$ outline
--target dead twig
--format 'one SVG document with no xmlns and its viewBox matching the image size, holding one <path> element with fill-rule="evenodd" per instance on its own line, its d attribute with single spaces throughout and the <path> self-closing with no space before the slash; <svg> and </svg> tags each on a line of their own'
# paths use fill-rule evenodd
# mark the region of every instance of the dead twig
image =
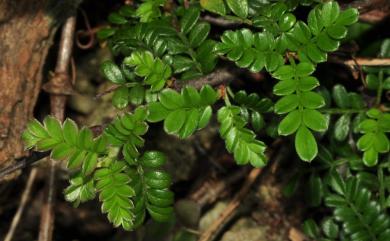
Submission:
<svg viewBox="0 0 390 241">
<path fill-rule="evenodd" d="M 343 64 L 350 66 L 354 66 L 358 65 L 365 66 L 390 66 L 390 58 L 364 58 L 359 57 L 343 61 Z"/>
<path fill-rule="evenodd" d="M 0 181 L 8 175 L 20 169 L 22 169 L 46 157 L 51 153 L 49 152 L 32 152 L 32 154 L 30 156 L 22 158 L 16 161 L 15 163 L 8 166 L 0 170 Z"/>
<path fill-rule="evenodd" d="M 4 239 L 4 241 L 11 241 L 15 233 L 17 227 L 19 223 L 26 205 L 30 195 L 32 187 L 36 177 L 37 172 L 37 168 L 33 168 L 30 173 L 24 190 L 21 197 L 20 203 L 16 212 L 14 216 L 10 227 Z"/>
<path fill-rule="evenodd" d="M 207 15 L 203 17 L 203 20 L 208 22 L 213 25 L 225 28 L 237 27 L 238 26 L 243 23 L 237 21 L 225 19 L 221 17 L 215 17 L 208 15 Z"/>
<path fill-rule="evenodd" d="M 252 170 L 247 177 L 241 189 L 236 195 L 234 198 L 228 205 L 219 217 L 200 237 L 198 241 L 208 241 L 212 240 L 215 235 L 216 235 L 218 231 L 220 226 L 224 224 L 235 212 L 240 205 L 243 199 L 249 191 L 253 183 L 256 181 L 257 177 L 261 174 L 262 170 L 257 168 L 258 169 L 252 169 Z"/>
<path fill-rule="evenodd" d="M 202 207 L 213 203 L 219 198 L 221 198 L 221 194 L 230 188 L 232 184 L 236 183 L 238 181 L 248 174 L 248 169 L 242 168 L 229 175 L 224 178 L 220 178 L 216 180 L 209 175 L 194 192 L 190 194 L 189 199 L 193 200 L 197 203 Z"/>
<path fill-rule="evenodd" d="M 347 1 L 347 3 L 341 4 L 341 9 L 353 8 L 357 8 L 358 9 L 360 14 L 364 13 L 377 9 L 383 10 L 387 9 L 387 11 L 390 7 L 390 4 L 388 0 L 356 0 L 354 1 Z"/>
<path fill-rule="evenodd" d="M 232 72 L 225 68 L 221 69 L 219 69 L 209 74 L 196 79 L 191 80 L 187 81 L 175 81 L 174 86 L 175 89 L 178 90 L 182 89 L 185 86 L 191 86 L 197 89 L 201 88 L 205 85 L 217 86 L 224 83 L 228 83 L 232 81 L 235 77 L 235 73 Z"/>
<path fill-rule="evenodd" d="M 235 195 L 233 199 L 223 211 L 221 215 L 212 224 L 205 232 L 203 232 L 198 241 L 213 241 L 216 237 L 224 225 L 230 221 L 235 215 L 239 209 L 238 209 L 247 195 L 248 195 L 252 185 L 253 185 L 261 173 L 263 169 L 256 168 L 251 170 L 239 192 Z M 272 143 L 271 148 L 267 154 L 267 158 L 272 159 L 272 162 L 278 162 L 282 157 L 281 153 L 285 153 L 281 151 L 274 151 L 281 146 L 281 139 L 277 139 Z M 278 154 L 275 156 L 274 158 L 274 154 Z"/>
<path fill-rule="evenodd" d="M 82 14 L 86 29 L 87 30 L 78 30 L 76 33 L 76 44 L 79 48 L 84 50 L 92 48 L 95 43 L 95 35 L 99 28 L 92 29 L 87 15 L 85 11 L 81 9 L 80 10 L 81 14 Z M 79 40 L 83 37 L 88 37 L 88 41 L 84 44 Z"/>
<path fill-rule="evenodd" d="M 179 90 L 186 86 L 191 86 L 197 88 L 195 89 L 199 89 L 201 88 L 205 85 L 217 86 L 224 83 L 230 83 L 235 77 L 235 73 L 233 71 L 238 72 L 240 70 L 234 70 L 234 71 L 230 70 L 230 71 L 224 67 L 223 69 L 219 69 L 207 75 L 194 79 L 186 81 L 174 81 L 173 86 L 174 89 Z M 98 99 L 105 95 L 106 95 L 116 90 L 122 86 L 119 85 L 113 85 L 108 88 L 102 92 L 97 94 L 94 99 Z"/>
<path fill-rule="evenodd" d="M 62 32 L 59 51 L 54 75 L 48 83 L 44 86 L 46 91 L 50 93 L 51 114 L 55 116 L 58 120 L 63 121 L 64 119 L 64 113 L 67 95 L 71 92 L 73 92 L 72 84 L 70 82 L 68 70 L 71 60 L 76 22 L 76 16 L 74 14 L 68 17 L 63 27 Z M 55 183 L 56 161 L 49 159 L 50 165 L 47 180 L 45 191 L 45 199 L 41 211 L 41 218 L 38 241 L 51 241 L 53 233 L 54 215 L 55 187 Z"/>
</svg>

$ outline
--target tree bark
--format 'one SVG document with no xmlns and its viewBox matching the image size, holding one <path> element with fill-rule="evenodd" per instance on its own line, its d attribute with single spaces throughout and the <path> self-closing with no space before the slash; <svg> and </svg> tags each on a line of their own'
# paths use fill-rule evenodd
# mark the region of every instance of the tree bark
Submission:
<svg viewBox="0 0 390 241">
<path fill-rule="evenodd" d="M 26 154 L 23 144 L 21 140 L 21 135 L 26 126 L 27 121 L 33 117 L 33 112 L 39 92 L 41 88 L 42 78 L 44 76 L 43 67 L 56 30 L 61 22 L 66 16 L 66 9 L 77 6 L 76 0 L 68 1 L 46 0 L 0 0 L 0 166 L 9 165 L 16 159 L 22 157 Z"/>
</svg>

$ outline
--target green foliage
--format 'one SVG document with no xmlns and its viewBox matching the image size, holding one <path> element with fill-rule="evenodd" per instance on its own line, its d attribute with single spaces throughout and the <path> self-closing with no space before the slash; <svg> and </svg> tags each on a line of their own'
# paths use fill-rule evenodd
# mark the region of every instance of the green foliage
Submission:
<svg viewBox="0 0 390 241">
<path fill-rule="evenodd" d="M 324 115 L 317 110 L 326 104 L 321 94 L 311 91 L 320 84 L 317 79 L 311 75 L 315 70 L 313 65 L 309 63 L 303 62 L 302 63 L 282 66 L 273 73 L 273 77 L 280 80 L 274 87 L 273 91 L 275 95 L 284 96 L 276 102 L 274 110 L 276 114 L 287 114 L 279 124 L 278 131 L 279 135 L 290 135 L 296 133 L 295 138 L 295 144 L 296 150 L 301 159 L 307 161 L 313 160 L 317 154 L 318 150 L 316 141 L 311 131 L 324 132 L 328 127 L 328 122 Z"/>
<path fill-rule="evenodd" d="M 72 120 L 68 119 L 62 125 L 58 120 L 53 117 L 49 116 L 43 120 L 44 126 L 36 120 L 29 122 L 26 130 L 22 136 L 27 148 L 31 148 L 35 147 L 38 151 L 44 151 L 51 150 L 51 158 L 57 160 L 63 160 L 67 161 L 67 167 L 72 169 L 81 168 L 82 175 L 88 175 L 93 172 L 97 164 L 99 158 L 104 154 L 106 146 L 106 141 L 105 137 L 93 138 L 92 131 L 86 128 L 79 130 L 76 124 Z"/>
<path fill-rule="evenodd" d="M 154 102 L 149 104 L 150 115 L 148 117 L 148 121 L 153 122 L 158 122 L 164 120 L 164 129 L 167 133 L 176 135 L 181 138 L 185 138 L 193 134 L 196 130 L 204 128 L 208 123 L 212 115 L 212 109 L 210 105 L 214 104 L 217 100 L 217 94 L 210 86 L 206 85 L 199 91 L 192 87 L 186 87 L 182 89 L 181 94 L 171 89 L 165 89 L 160 93 L 158 102 Z"/>
<path fill-rule="evenodd" d="M 171 218 L 173 214 L 173 194 L 169 189 L 171 182 L 170 175 L 160 170 L 167 158 L 160 152 L 153 151 L 145 152 L 142 156 L 137 149 L 144 146 L 144 141 L 141 136 L 147 132 L 148 126 L 145 120 L 149 111 L 143 107 L 138 107 L 133 114 L 126 113 L 122 116 L 116 118 L 112 123 L 108 125 L 103 134 L 94 139 L 91 130 L 84 128 L 79 131 L 77 126 L 73 121 L 68 119 L 61 125 L 59 121 L 50 116 L 46 117 L 43 125 L 36 120 L 29 122 L 23 138 L 28 148 L 35 148 L 39 151 L 51 150 L 51 158 L 58 160 L 67 160 L 68 168 L 77 170 L 70 178 L 70 184 L 64 191 L 66 200 L 73 202 L 76 207 L 81 203 L 95 198 L 96 193 L 99 193 L 99 198 L 102 203 L 102 212 L 107 214 L 109 220 L 116 227 L 120 226 L 127 230 L 133 230 L 143 223 L 147 210 L 152 218 L 157 221 L 165 221 Z M 117 159 L 118 150 L 122 150 L 124 160 Z"/>
<path fill-rule="evenodd" d="M 158 58 L 154 58 L 152 53 L 147 51 L 134 51 L 130 56 L 125 58 L 123 62 L 126 65 L 130 67 L 134 67 L 134 72 L 136 75 L 144 78 L 144 83 L 150 85 L 152 91 L 157 91 L 162 89 L 165 85 L 166 81 L 171 75 L 171 70 L 170 66 L 166 64 Z"/>
<path fill-rule="evenodd" d="M 224 0 L 226 1 L 220 0 L 201 0 L 200 3 L 203 8 L 211 12 L 213 12 L 221 15 L 225 15 L 231 11 L 232 13 L 240 18 L 245 19 L 248 15 L 249 8 L 248 1 L 246 0 Z"/>
<path fill-rule="evenodd" d="M 253 34 L 251 30 L 247 29 L 241 29 L 234 31 L 228 30 L 222 35 L 221 40 L 223 42 L 216 44 L 215 51 L 221 55 L 225 55 L 230 60 L 235 62 L 239 67 L 246 68 L 254 72 L 260 71 L 265 67 L 267 71 L 273 71 L 277 69 L 277 67 L 283 64 L 283 56 L 275 50 L 276 46 L 275 38 L 268 32 L 257 33 Z"/>
<path fill-rule="evenodd" d="M 328 183 L 332 191 L 326 195 L 325 204 L 333 210 L 333 217 L 328 217 L 323 220 L 320 228 L 313 219 L 306 220 L 303 226 L 304 232 L 311 238 L 322 241 L 331 240 L 338 240 L 339 237 L 344 237 L 340 240 L 355 240 L 362 241 L 377 240 L 384 241 L 390 239 L 390 217 L 384 212 L 379 203 L 374 200 L 371 192 L 361 184 L 358 178 L 354 177 L 350 177 L 345 180 L 338 173 L 332 172 L 328 179 Z"/>
<path fill-rule="evenodd" d="M 109 219 L 115 227 L 120 226 L 127 230 L 132 230 L 140 226 L 144 221 L 146 214 L 146 210 L 155 221 L 167 221 L 172 217 L 173 211 L 172 205 L 173 203 L 173 193 L 168 189 L 171 183 L 171 178 L 169 174 L 160 170 L 161 166 L 166 162 L 166 158 L 162 153 L 153 151 L 143 153 L 145 154 L 138 159 L 134 158 L 125 157 L 126 162 L 120 161 L 115 161 L 111 163 L 106 167 L 101 168 L 96 171 L 94 178 L 96 181 L 96 188 L 99 192 L 99 198 L 102 203 L 102 212 L 107 213 Z"/>
<path fill-rule="evenodd" d="M 287 35 L 287 43 L 286 44 L 290 50 L 298 52 L 301 60 L 310 61 L 315 63 L 324 62 L 327 57 L 327 52 L 331 52 L 337 50 L 340 44 L 340 40 L 346 36 L 347 32 L 346 26 L 353 24 L 357 21 L 358 13 L 356 9 L 349 9 L 341 12 L 338 3 L 334 1 L 329 1 L 329 2 L 319 5 L 309 12 L 307 24 L 299 20 Z"/>
<path fill-rule="evenodd" d="M 335 105 L 339 108 L 347 111 L 340 116 L 337 120 L 334 125 L 333 131 L 333 135 L 336 140 L 340 142 L 345 141 L 351 132 L 357 133 L 358 125 L 365 117 L 361 110 L 364 110 L 365 106 L 362 96 L 356 93 L 352 92 L 347 92 L 344 86 L 338 84 L 333 87 L 332 94 L 333 100 Z"/>
<path fill-rule="evenodd" d="M 144 140 L 142 137 L 148 130 L 148 125 L 145 121 L 147 117 L 148 113 L 147 109 L 143 107 L 138 107 L 134 112 L 134 114 L 125 113 L 122 117 L 118 117 L 109 124 L 106 128 L 104 133 L 111 145 L 120 147 L 125 146 L 123 153 L 124 157 L 138 157 L 139 153 L 138 148 L 143 147 L 144 145 Z"/>
<path fill-rule="evenodd" d="M 135 191 L 129 184 L 131 178 L 124 173 L 127 165 L 123 162 L 114 162 L 108 167 L 101 168 L 97 170 L 94 176 L 97 182 L 96 187 L 99 192 L 99 198 L 102 203 L 102 212 L 107 214 L 109 221 L 112 222 L 115 227 L 121 226 L 125 229 L 128 230 L 132 229 L 135 216 L 132 211 L 134 208 L 134 204 L 131 198 L 135 196 Z"/>
<path fill-rule="evenodd" d="M 238 91 L 234 96 L 234 101 L 240 105 L 241 110 L 241 114 L 247 123 L 250 123 L 253 129 L 258 132 L 264 127 L 265 123 L 262 113 L 263 114 L 271 111 L 273 104 L 271 100 L 267 98 L 260 98 L 256 93 L 252 93 L 248 95 L 245 91 Z"/>
<path fill-rule="evenodd" d="M 220 129 L 220 133 L 221 137 L 225 140 L 226 147 L 229 152 L 234 154 L 234 158 L 239 165 L 243 165 L 249 163 L 255 167 L 260 167 L 266 165 L 266 158 L 264 153 L 265 149 L 265 145 L 263 142 L 256 140 L 256 136 L 254 132 L 246 128 L 245 129 L 246 122 L 244 118 L 240 114 L 240 108 L 235 106 L 230 106 L 221 108 L 218 112 L 218 120 L 221 125 Z"/>
<path fill-rule="evenodd" d="M 143 0 L 120 8 L 107 17 L 112 26 L 101 29 L 96 36 L 109 47 L 116 60 L 103 61 L 100 71 L 113 86 L 112 103 L 120 112 L 96 138 L 89 128 L 78 129 L 75 123 L 68 119 L 63 124 L 49 116 L 41 123 L 36 120 L 31 121 L 23 135 L 26 147 L 41 151 L 50 151 L 53 159 L 66 160 L 70 172 L 69 185 L 65 190 L 65 198 L 76 206 L 98 196 L 102 204 L 102 210 L 115 227 L 133 230 L 141 226 L 148 217 L 159 222 L 170 222 L 173 218 L 174 193 L 169 190 L 173 178 L 163 169 L 167 157 L 157 151 L 143 151 L 150 122 L 151 128 L 163 128 L 166 133 L 186 139 L 217 118 L 218 129 L 228 151 L 238 164 L 260 167 L 267 165 L 266 144 L 286 136 L 293 136 L 297 158 L 291 158 L 291 163 L 299 159 L 304 160 L 292 168 L 290 181 L 283 192 L 289 197 L 296 191 L 304 190 L 305 203 L 312 208 L 318 207 L 313 218 L 304 222 L 304 230 L 311 239 L 322 241 L 339 240 L 343 241 L 390 240 L 390 221 L 385 209 L 390 207 L 389 148 L 390 117 L 386 91 L 390 89 L 390 72 L 388 67 L 362 67 L 364 80 L 362 85 L 357 81 L 340 85 L 334 75 L 320 75 L 322 68 L 314 74 L 318 63 L 325 62 L 329 53 L 336 51 L 346 36 L 350 25 L 356 31 L 357 9 L 341 9 L 336 1 L 286 0 L 211 0 L 189 1 L 175 1 L 174 5 L 164 0 Z M 357 54 L 390 57 L 390 41 L 386 39 L 372 47 Z M 332 211 L 332 215 L 320 220 L 319 225 L 313 220 Z M 214 25 L 218 20 L 227 20 L 229 24 L 222 27 Z M 221 15 L 216 17 L 206 12 Z M 225 70 L 230 73 L 225 79 Z M 161 121 L 163 125 L 153 125 Z"/>
<path fill-rule="evenodd" d="M 338 174 L 333 173 L 329 181 L 334 193 L 326 197 L 325 201 L 326 205 L 332 208 L 335 220 L 340 223 L 342 223 L 342 231 L 352 240 L 379 240 L 384 241 L 390 239 L 390 217 L 382 211 L 380 206 L 376 201 L 372 200 L 372 195 L 369 190 L 363 187 L 356 178 L 351 177 L 344 181 Z"/>
<path fill-rule="evenodd" d="M 136 11 L 135 15 L 140 18 L 140 22 L 149 22 L 156 18 L 160 16 L 161 14 L 159 7 L 163 5 L 166 1 L 167 0 L 146 0 L 145 2 L 139 5 Z"/>
<path fill-rule="evenodd" d="M 385 153 L 389 152 L 390 147 L 390 143 L 388 138 L 385 133 L 390 131 L 390 114 L 386 113 L 383 113 L 377 109 L 371 109 L 366 113 L 369 118 L 360 122 L 358 128 L 363 135 L 359 139 L 357 143 L 358 149 L 364 152 L 363 159 L 364 164 L 368 166 L 375 166 L 378 162 L 378 153 Z"/>
</svg>

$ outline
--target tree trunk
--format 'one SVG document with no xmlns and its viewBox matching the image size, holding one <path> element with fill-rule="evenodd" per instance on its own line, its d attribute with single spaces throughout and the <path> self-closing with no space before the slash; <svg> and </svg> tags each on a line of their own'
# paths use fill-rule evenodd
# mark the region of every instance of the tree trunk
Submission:
<svg viewBox="0 0 390 241">
<path fill-rule="evenodd" d="M 56 30 L 59 24 L 66 14 L 64 10 L 77 6 L 76 1 L 40 0 L 0 0 L 0 167 L 11 164 L 17 158 L 24 157 L 25 153 L 23 144 L 21 140 L 21 134 L 25 128 L 28 120 L 33 117 L 33 112 L 36 101 L 41 88 L 43 73 L 43 67 Z"/>
</svg>

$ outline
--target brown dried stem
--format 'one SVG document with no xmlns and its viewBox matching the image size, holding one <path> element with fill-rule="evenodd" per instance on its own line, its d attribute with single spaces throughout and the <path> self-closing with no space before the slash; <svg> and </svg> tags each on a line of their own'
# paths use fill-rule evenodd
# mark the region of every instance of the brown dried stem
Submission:
<svg viewBox="0 0 390 241">
<path fill-rule="evenodd" d="M 55 72 L 51 79 L 44 87 L 46 91 L 50 93 L 51 114 L 61 121 L 64 121 L 64 114 L 67 95 L 73 92 L 68 73 L 72 52 L 74 39 L 74 35 L 76 23 L 76 15 L 70 15 L 63 26 L 59 51 L 56 65 Z M 54 215 L 55 187 L 55 182 L 56 162 L 50 159 L 50 164 L 45 191 L 46 193 L 44 202 L 41 211 L 41 218 L 39 236 L 38 241 L 51 241 L 53 233 Z"/>
<path fill-rule="evenodd" d="M 4 241 L 11 241 L 15 233 L 17 227 L 21 219 L 24 210 L 30 195 L 33 184 L 36 178 L 37 170 L 37 168 L 33 168 L 31 171 L 27 181 L 26 186 L 22 194 L 19 206 L 14 216 L 10 227 L 4 239 Z"/>
</svg>

